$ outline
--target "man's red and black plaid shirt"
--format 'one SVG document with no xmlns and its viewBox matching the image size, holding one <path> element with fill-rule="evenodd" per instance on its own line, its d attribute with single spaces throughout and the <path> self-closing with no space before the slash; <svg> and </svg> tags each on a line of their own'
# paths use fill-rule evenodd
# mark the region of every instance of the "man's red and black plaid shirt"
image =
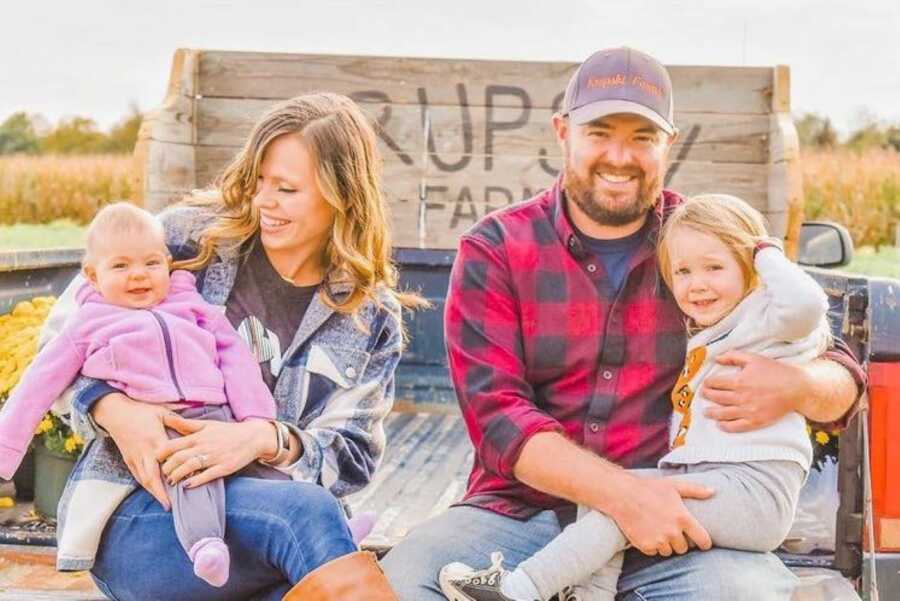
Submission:
<svg viewBox="0 0 900 601">
<path fill-rule="evenodd" d="M 653 467 L 667 449 L 671 390 L 683 365 L 687 340 L 683 317 L 658 272 L 655 249 L 662 221 L 683 198 L 665 190 L 644 226 L 645 238 L 631 259 L 626 279 L 618 291 L 612 288 L 602 263 L 583 246 L 566 213 L 561 182 L 532 199 L 487 216 L 463 236 L 452 271 L 444 321 L 450 369 L 468 432 L 475 448 L 475 459 L 463 504 L 478 506 L 522 519 L 544 509 L 570 512 L 572 504 L 531 488 L 515 479 L 513 470 L 525 442 L 537 432 L 557 431 L 610 461 L 627 468 Z M 861 370 L 845 347 L 829 353 L 862 380 Z"/>
</svg>

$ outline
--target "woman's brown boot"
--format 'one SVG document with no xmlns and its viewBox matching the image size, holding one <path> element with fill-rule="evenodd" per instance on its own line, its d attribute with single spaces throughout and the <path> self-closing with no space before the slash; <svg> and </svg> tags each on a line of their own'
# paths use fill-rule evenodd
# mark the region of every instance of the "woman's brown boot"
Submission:
<svg viewBox="0 0 900 601">
<path fill-rule="evenodd" d="M 361 551 L 337 558 L 318 568 L 306 576 L 288 592 L 282 601 L 399 601 L 378 563 L 375 555 L 370 552 Z"/>
</svg>

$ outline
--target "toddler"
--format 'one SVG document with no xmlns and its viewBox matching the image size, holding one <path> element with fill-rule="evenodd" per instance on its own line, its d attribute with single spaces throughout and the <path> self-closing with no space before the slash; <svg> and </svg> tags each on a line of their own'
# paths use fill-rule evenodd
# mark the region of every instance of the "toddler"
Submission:
<svg viewBox="0 0 900 601">
<path fill-rule="evenodd" d="M 274 420 L 276 404 L 262 378 L 258 362 L 220 309 L 205 302 L 196 289 L 194 275 L 181 269 L 170 273 L 170 259 L 162 226 L 149 212 L 127 203 L 116 203 L 101 209 L 89 227 L 83 269 L 87 282 L 77 293 L 78 310 L 61 333 L 41 350 L 4 406 L 0 418 L 0 477 L 10 478 L 21 461 L 38 423 L 56 398 L 80 375 L 104 380 L 133 399 L 156 404 L 164 404 L 188 418 L 225 421 L 255 419 Z M 177 536 L 192 562 L 195 574 L 213 586 L 223 586 L 229 577 L 229 553 L 223 539 L 225 527 L 224 485 L 221 478 L 194 489 L 167 485 Z M 205 469 L 206 458 L 198 454 L 196 469 Z"/>
<path fill-rule="evenodd" d="M 634 470 L 638 475 L 674 477 L 706 486 L 716 492 L 709 500 L 684 499 L 686 507 L 707 531 L 716 546 L 763 553 L 777 548 L 788 533 L 801 487 L 811 463 L 812 452 L 804 417 L 793 411 L 766 428 L 740 433 L 727 433 L 703 413 L 713 404 L 704 397 L 701 389 L 707 376 L 734 372 L 734 367 L 716 364 L 716 358 L 730 351 L 740 350 L 787 362 L 802 363 L 818 357 L 830 343 L 826 295 L 813 279 L 785 257 L 779 245 L 768 238 L 761 215 L 737 197 L 705 194 L 678 207 L 663 227 L 658 248 L 660 270 L 686 320 L 689 336 L 686 363 L 671 395 L 674 410 L 670 430 L 670 451 L 661 459 L 657 470 Z M 613 601 L 627 540 L 610 516 L 585 508 L 579 508 L 579 518 L 544 548 L 509 573 L 502 568 L 502 554 L 493 553 L 491 567 L 478 571 L 458 562 L 445 566 L 438 575 L 442 590 L 450 601 L 546 601 L 567 588 L 577 601 Z"/>
</svg>

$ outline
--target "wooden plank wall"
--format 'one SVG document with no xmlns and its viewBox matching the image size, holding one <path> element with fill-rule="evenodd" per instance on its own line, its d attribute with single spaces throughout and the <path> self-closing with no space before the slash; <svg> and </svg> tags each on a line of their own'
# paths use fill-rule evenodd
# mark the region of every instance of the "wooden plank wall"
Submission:
<svg viewBox="0 0 900 601">
<path fill-rule="evenodd" d="M 380 147 L 384 158 L 385 190 L 393 212 L 396 247 L 455 248 L 458 236 L 486 213 L 528 197 L 551 183 L 562 165 L 549 118 L 560 105 L 566 81 L 577 65 L 569 63 L 426 59 L 179 50 L 175 55 L 168 92 L 162 107 L 145 122 L 136 153 L 145 171 L 142 188 L 145 205 L 157 210 L 191 189 L 209 185 L 242 145 L 255 120 L 276 101 L 312 91 L 327 90 L 346 94 L 357 100 L 378 126 Z M 666 185 L 683 193 L 722 192 L 740 195 L 766 214 L 779 236 L 787 231 L 789 199 L 796 198 L 796 137 L 789 113 L 789 74 L 785 67 L 689 67 L 669 67 L 675 89 L 676 121 L 682 133 L 673 151 Z"/>
</svg>

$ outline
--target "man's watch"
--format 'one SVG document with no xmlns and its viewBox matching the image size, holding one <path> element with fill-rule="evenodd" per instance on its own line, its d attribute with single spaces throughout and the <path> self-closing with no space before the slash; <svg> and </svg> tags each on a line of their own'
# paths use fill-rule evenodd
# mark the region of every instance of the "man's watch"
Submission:
<svg viewBox="0 0 900 601">
<path fill-rule="evenodd" d="M 260 463 L 271 466 L 276 466 L 281 465 L 290 454 L 290 431 L 285 424 L 277 420 L 269 420 L 274 427 L 276 432 L 276 451 L 275 455 L 267 459 L 259 458 Z"/>
</svg>

